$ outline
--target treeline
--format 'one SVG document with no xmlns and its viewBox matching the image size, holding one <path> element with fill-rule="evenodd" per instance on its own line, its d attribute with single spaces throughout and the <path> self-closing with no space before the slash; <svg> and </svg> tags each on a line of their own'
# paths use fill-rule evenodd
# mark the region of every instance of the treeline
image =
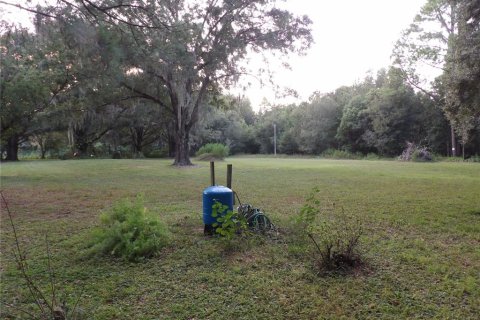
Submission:
<svg viewBox="0 0 480 320">
<path fill-rule="evenodd" d="M 369 153 L 390 157 L 400 155 L 408 142 L 427 147 L 431 152 L 446 156 L 450 154 L 451 146 L 451 130 L 442 110 L 428 95 L 416 91 L 404 81 L 399 69 L 391 68 L 387 70 L 380 70 L 376 76 L 368 76 L 361 82 L 351 86 L 345 86 L 326 94 L 314 93 L 309 100 L 298 105 L 276 105 L 262 111 L 258 114 L 253 113 L 247 101 L 224 96 L 225 103 L 219 108 L 209 107 L 199 127 L 195 132 L 196 147 L 208 142 L 216 142 L 228 145 L 232 153 L 274 153 L 273 127 L 275 123 L 277 134 L 277 152 L 285 154 L 299 154 L 318 155 L 330 149 L 342 150 L 365 155 Z M 471 130 L 471 141 L 465 147 L 466 156 L 480 153 L 480 133 L 477 127 Z M 461 150 L 462 146 L 458 143 L 457 150 Z"/>
<path fill-rule="evenodd" d="M 191 156 L 202 146 L 208 143 L 222 143 L 229 147 L 231 154 L 270 154 L 274 152 L 274 123 L 277 137 L 276 146 L 278 153 L 287 154 L 318 155 L 335 149 L 365 155 L 372 153 L 380 156 L 393 157 L 400 155 L 409 141 L 427 148 L 433 153 L 446 156 L 450 155 L 451 145 L 450 126 L 442 111 L 427 94 L 416 91 L 404 81 L 398 69 L 380 70 L 375 77 L 370 75 L 356 85 L 340 87 L 332 93 L 314 93 L 308 101 L 299 104 L 266 106 L 258 113 L 254 112 L 248 99 L 229 95 L 217 95 L 211 98 L 204 108 L 199 121 L 192 131 L 190 139 Z M 33 153 L 39 157 L 69 158 L 77 156 L 114 157 L 173 157 L 174 141 L 171 124 L 158 106 L 142 100 L 135 100 L 121 105 L 92 108 L 78 114 L 52 113 L 38 116 L 30 136 L 21 145 L 22 149 L 29 154 Z M 480 154 L 480 132 L 477 126 L 471 130 L 472 141 L 464 147 L 466 156 Z M 464 146 L 457 144 L 457 151 Z"/>
</svg>

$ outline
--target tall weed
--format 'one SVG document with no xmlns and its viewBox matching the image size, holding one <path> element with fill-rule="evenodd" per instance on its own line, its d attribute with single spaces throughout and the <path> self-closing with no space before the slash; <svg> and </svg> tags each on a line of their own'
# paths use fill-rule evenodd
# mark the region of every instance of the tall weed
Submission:
<svg viewBox="0 0 480 320">
<path fill-rule="evenodd" d="M 346 271 L 357 266 L 361 263 L 361 257 L 358 249 L 363 231 L 362 224 L 359 218 L 352 214 L 345 212 L 343 208 L 339 209 L 334 204 L 330 207 L 322 206 L 321 202 L 318 198 L 319 188 L 314 188 L 306 200 L 297 218 L 300 228 L 303 233 L 310 241 L 313 246 L 313 255 L 315 263 L 319 270 L 328 272 L 335 271 Z"/>
</svg>

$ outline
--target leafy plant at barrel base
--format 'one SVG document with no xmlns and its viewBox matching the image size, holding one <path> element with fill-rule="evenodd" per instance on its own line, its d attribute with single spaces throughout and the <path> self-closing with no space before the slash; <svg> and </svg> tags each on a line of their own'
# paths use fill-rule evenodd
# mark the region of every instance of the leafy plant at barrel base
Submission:
<svg viewBox="0 0 480 320">
<path fill-rule="evenodd" d="M 239 249 L 244 244 L 249 244 L 238 240 L 243 239 L 250 234 L 248 230 L 247 219 L 236 211 L 228 210 L 228 206 L 227 206 L 217 201 L 216 200 L 212 207 L 212 217 L 216 218 L 217 221 L 211 225 L 215 228 L 215 233 L 219 235 L 226 249 L 230 250 Z"/>
<path fill-rule="evenodd" d="M 223 237 L 227 240 L 232 240 L 236 235 L 243 234 L 248 230 L 247 222 L 245 218 L 237 212 L 230 210 L 229 211 L 227 206 L 217 201 L 216 200 L 212 207 L 212 217 L 216 218 L 216 222 L 212 225 L 215 229 L 215 232 L 219 235 Z"/>
<path fill-rule="evenodd" d="M 152 256 L 169 243 L 169 233 L 165 224 L 155 215 L 147 211 L 144 205 L 143 197 L 139 195 L 134 202 L 125 199 L 114 205 L 110 211 L 101 214 L 100 218 L 101 222 L 101 226 L 93 232 L 92 252 L 123 258 L 130 261 L 139 261 Z"/>
<path fill-rule="evenodd" d="M 351 214 L 347 213 L 342 209 L 337 209 L 334 204 L 329 208 L 321 206 L 321 202 L 318 198 L 319 188 L 314 188 L 307 198 L 297 218 L 301 230 L 311 241 L 314 248 L 314 258 L 316 266 L 322 271 L 346 271 L 357 266 L 361 263 L 361 259 L 358 249 L 360 238 L 363 232 L 362 224 L 359 218 Z"/>
</svg>

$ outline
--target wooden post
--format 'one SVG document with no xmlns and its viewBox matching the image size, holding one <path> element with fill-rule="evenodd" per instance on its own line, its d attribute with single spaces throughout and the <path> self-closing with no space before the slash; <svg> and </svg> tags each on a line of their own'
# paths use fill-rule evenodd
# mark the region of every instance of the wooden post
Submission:
<svg viewBox="0 0 480 320">
<path fill-rule="evenodd" d="M 214 161 L 211 161 L 210 164 L 211 181 L 211 185 L 214 186 L 215 184 L 215 176 Z"/>
<path fill-rule="evenodd" d="M 231 189 L 232 187 L 232 164 L 228 164 L 227 167 L 227 187 Z"/>
<path fill-rule="evenodd" d="M 232 164 L 227 164 L 227 188 L 232 189 L 232 180 L 233 167 Z M 235 192 L 232 190 L 233 192 L 233 203 L 235 206 Z"/>
</svg>

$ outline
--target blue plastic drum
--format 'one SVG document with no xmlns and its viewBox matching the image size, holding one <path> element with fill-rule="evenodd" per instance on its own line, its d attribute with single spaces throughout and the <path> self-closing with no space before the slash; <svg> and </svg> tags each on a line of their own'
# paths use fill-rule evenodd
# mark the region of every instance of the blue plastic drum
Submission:
<svg viewBox="0 0 480 320">
<path fill-rule="evenodd" d="M 216 222 L 216 218 L 212 217 L 212 206 L 216 203 L 214 202 L 219 202 L 224 205 L 228 207 L 228 210 L 233 210 L 233 191 L 227 187 L 221 186 L 211 186 L 203 190 L 203 220 L 205 225 L 211 225 Z"/>
</svg>

